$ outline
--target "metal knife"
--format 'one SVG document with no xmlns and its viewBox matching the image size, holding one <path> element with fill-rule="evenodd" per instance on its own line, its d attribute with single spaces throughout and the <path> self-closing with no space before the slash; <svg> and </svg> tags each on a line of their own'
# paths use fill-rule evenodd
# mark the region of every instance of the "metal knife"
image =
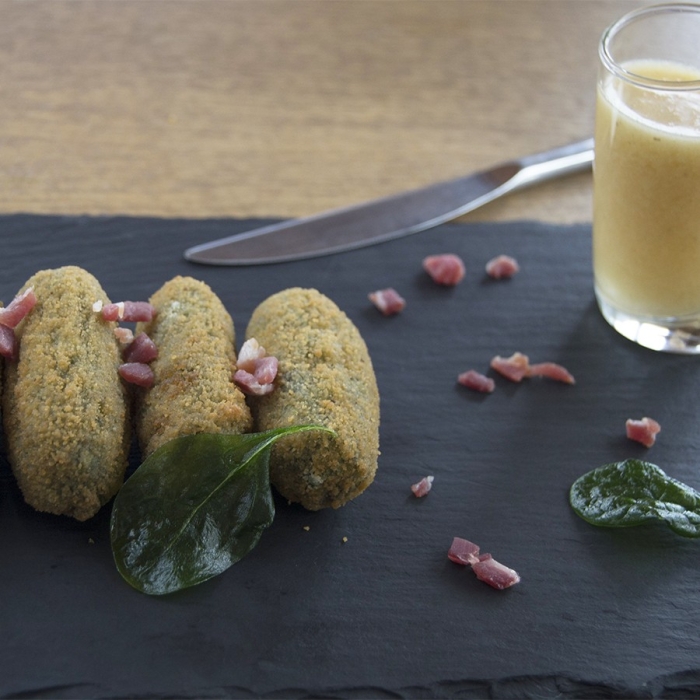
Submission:
<svg viewBox="0 0 700 700">
<path fill-rule="evenodd" d="M 456 179 L 355 205 L 261 227 L 190 248 L 184 254 L 187 260 L 198 263 L 216 265 L 253 265 L 298 260 L 351 250 L 423 231 L 461 216 L 508 193 L 550 179 L 590 168 L 593 158 L 593 138 L 503 163 L 489 169 Z"/>
</svg>

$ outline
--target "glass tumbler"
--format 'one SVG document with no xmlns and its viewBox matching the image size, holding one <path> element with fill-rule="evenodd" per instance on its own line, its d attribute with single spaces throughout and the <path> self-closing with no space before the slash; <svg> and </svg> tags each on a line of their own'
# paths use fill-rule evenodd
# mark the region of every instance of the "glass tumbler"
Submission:
<svg viewBox="0 0 700 700">
<path fill-rule="evenodd" d="M 646 7 L 625 15 L 604 32 L 599 47 L 594 166 L 593 261 L 596 299 L 603 316 L 619 333 L 643 346 L 656 350 L 684 353 L 700 353 L 700 4 L 666 4 Z"/>
</svg>

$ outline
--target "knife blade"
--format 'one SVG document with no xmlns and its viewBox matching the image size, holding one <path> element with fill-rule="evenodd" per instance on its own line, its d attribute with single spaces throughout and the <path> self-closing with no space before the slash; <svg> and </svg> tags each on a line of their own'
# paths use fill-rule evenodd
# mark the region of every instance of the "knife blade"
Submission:
<svg viewBox="0 0 700 700">
<path fill-rule="evenodd" d="M 502 163 L 491 168 L 462 177 L 355 205 L 331 210 L 303 218 L 288 220 L 254 229 L 189 248 L 183 254 L 191 262 L 214 265 L 256 265 L 306 259 L 355 249 L 420 232 L 459 217 L 506 194 L 544 181 L 590 168 L 593 158 L 593 138 Z"/>
</svg>

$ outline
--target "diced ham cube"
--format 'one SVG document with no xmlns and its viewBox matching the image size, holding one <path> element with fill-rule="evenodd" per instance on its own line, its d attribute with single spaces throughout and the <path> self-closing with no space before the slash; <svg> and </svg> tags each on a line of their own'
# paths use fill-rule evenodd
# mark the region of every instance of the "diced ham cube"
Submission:
<svg viewBox="0 0 700 700">
<path fill-rule="evenodd" d="M 275 387 L 274 383 L 262 383 L 256 379 L 255 375 L 244 370 L 237 370 L 234 375 L 234 382 L 244 393 L 249 395 L 260 396 L 269 394 L 273 391 Z"/>
<path fill-rule="evenodd" d="M 262 385 L 272 384 L 277 376 L 278 368 L 278 361 L 276 357 L 272 356 L 266 356 L 255 361 L 253 373 L 254 378 Z"/>
<path fill-rule="evenodd" d="M 142 302 L 125 301 L 121 302 L 106 304 L 99 310 L 104 320 L 109 321 L 142 322 L 150 322 L 153 318 L 155 314 L 155 309 L 149 302 Z"/>
<path fill-rule="evenodd" d="M 472 542 L 463 538 L 455 537 L 449 550 L 447 555 L 450 560 L 461 565 L 470 565 L 479 561 L 479 553 L 480 547 Z"/>
<path fill-rule="evenodd" d="M 107 321 L 114 321 L 123 320 L 124 314 L 124 303 L 111 303 L 105 305 L 98 301 L 93 305 L 93 309 L 98 313 L 101 313 L 103 319 Z"/>
<path fill-rule="evenodd" d="M 454 254 L 442 254 L 425 257 L 423 261 L 423 268 L 428 273 L 435 283 L 446 286 L 455 286 L 464 278 L 465 272 L 465 267 L 461 258 Z"/>
<path fill-rule="evenodd" d="M 574 384 L 575 380 L 572 374 L 561 365 L 551 362 L 536 363 L 531 365 L 528 356 L 516 351 L 509 359 L 496 356 L 491 360 L 490 366 L 506 378 L 514 382 L 519 382 L 523 379 L 538 376 L 547 377 L 568 384 Z"/>
<path fill-rule="evenodd" d="M 493 392 L 495 388 L 495 384 L 494 380 L 472 369 L 458 375 L 458 383 L 472 390 L 483 393 L 489 393 Z"/>
<path fill-rule="evenodd" d="M 514 570 L 507 567 L 493 559 L 490 555 L 483 555 L 478 561 L 472 564 L 472 568 L 478 579 L 499 590 L 507 588 L 519 582 L 521 577 Z"/>
<path fill-rule="evenodd" d="M 0 325 L 13 329 L 21 322 L 36 304 L 37 300 L 32 286 L 29 288 L 14 298 L 7 307 L 0 307 Z"/>
<path fill-rule="evenodd" d="M 411 486 L 411 489 L 415 496 L 419 498 L 423 497 L 429 493 L 432 487 L 432 484 L 434 480 L 434 476 L 426 476 L 416 483 Z"/>
<path fill-rule="evenodd" d="M 515 352 L 510 358 L 504 358 L 500 356 L 495 356 L 491 361 L 490 366 L 501 375 L 514 382 L 520 382 L 523 378 L 527 377 L 530 366 L 528 357 L 520 352 Z"/>
<path fill-rule="evenodd" d="M 118 370 L 119 374 L 125 381 L 142 387 L 149 388 L 154 385 L 154 373 L 148 364 L 135 362 L 121 364 Z"/>
<path fill-rule="evenodd" d="M 142 363 L 147 364 L 158 358 L 158 350 L 154 342 L 145 332 L 140 332 L 133 340 L 123 351 L 123 358 L 126 363 Z"/>
<path fill-rule="evenodd" d="M 378 290 L 369 294 L 368 298 L 381 313 L 386 316 L 394 315 L 400 313 L 405 307 L 406 303 L 404 298 L 393 288 L 385 288 L 387 289 Z"/>
<path fill-rule="evenodd" d="M 661 428 L 659 423 L 653 419 L 648 417 L 644 417 L 640 420 L 630 419 L 626 420 L 626 434 L 629 439 L 639 442 L 647 447 L 651 447 L 656 442 L 656 435 L 660 432 Z"/>
<path fill-rule="evenodd" d="M 562 366 L 558 364 L 550 362 L 531 364 L 528 373 L 528 377 L 541 376 L 545 377 L 568 384 L 575 384 L 575 380 L 572 374 Z"/>
<path fill-rule="evenodd" d="M 273 356 L 267 356 L 265 350 L 255 338 L 250 338 L 242 346 L 238 356 L 237 369 L 233 377 L 234 381 L 245 394 L 258 396 L 270 394 L 275 388 L 274 382 L 278 371 L 278 359 Z"/>
<path fill-rule="evenodd" d="M 18 344 L 15 333 L 13 329 L 3 325 L 0 325 L 0 356 L 1 356 L 9 360 L 16 360 L 18 353 Z"/>
<path fill-rule="evenodd" d="M 488 262 L 485 269 L 488 275 L 494 279 L 508 279 L 514 276 L 519 270 L 519 265 L 515 259 L 506 255 L 499 255 Z"/>
<path fill-rule="evenodd" d="M 126 346 L 130 344 L 134 339 L 134 335 L 132 330 L 128 328 L 120 326 L 114 327 L 114 334 L 120 344 Z"/>
<path fill-rule="evenodd" d="M 266 352 L 265 348 L 259 345 L 258 341 L 254 338 L 250 338 L 244 342 L 239 352 L 237 360 L 237 368 L 251 373 L 255 372 L 256 360 L 266 357 Z"/>
<path fill-rule="evenodd" d="M 462 565 L 470 565 L 478 579 L 500 590 L 512 586 L 520 581 L 519 575 L 513 570 L 501 564 L 493 559 L 492 555 L 488 553 L 480 554 L 480 547 L 474 543 L 462 538 L 455 537 L 448 552 L 448 558 L 455 563 Z"/>
</svg>

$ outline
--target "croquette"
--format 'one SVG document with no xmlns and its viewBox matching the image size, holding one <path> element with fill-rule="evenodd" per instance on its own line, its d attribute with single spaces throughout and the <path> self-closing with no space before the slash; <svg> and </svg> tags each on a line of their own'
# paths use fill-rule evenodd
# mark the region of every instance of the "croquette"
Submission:
<svg viewBox="0 0 700 700">
<path fill-rule="evenodd" d="M 154 374 L 154 383 L 151 389 L 137 391 L 137 432 L 143 455 L 147 455 L 177 436 L 199 433 L 243 433 L 252 429 L 252 418 L 244 396 L 232 381 L 235 370 L 235 334 L 232 319 L 215 293 L 204 283 L 189 277 L 178 276 L 164 284 L 149 300 L 157 311 L 152 322 L 138 324 L 135 332 L 146 332 L 158 347 L 158 357 L 150 364 Z"/>
<path fill-rule="evenodd" d="M 3 417 L 8 455 L 13 471 L 26 502 L 39 511 L 70 516 L 82 521 L 91 518 L 120 489 L 126 468 L 130 438 L 127 393 L 118 375 L 120 360 L 119 348 L 113 330 L 116 324 L 103 321 L 92 309 L 95 301 L 110 302 L 99 283 L 88 271 L 70 266 L 37 272 L 22 288 L 34 287 L 38 303 L 16 329 L 19 346 L 19 360 L 7 362 L 3 400 Z"/>
<path fill-rule="evenodd" d="M 270 459 L 271 482 L 284 497 L 311 510 L 341 506 L 364 491 L 374 479 L 379 451 L 379 394 L 369 352 L 358 330 L 347 316 L 329 299 L 315 289 L 292 288 L 280 292 L 263 301 L 253 313 L 246 332 L 247 338 L 254 338 L 280 363 L 275 389 L 271 394 L 249 398 L 258 431 L 313 422 L 331 428 L 337 435 L 318 432 L 307 432 L 288 436 L 274 445 Z"/>
</svg>

